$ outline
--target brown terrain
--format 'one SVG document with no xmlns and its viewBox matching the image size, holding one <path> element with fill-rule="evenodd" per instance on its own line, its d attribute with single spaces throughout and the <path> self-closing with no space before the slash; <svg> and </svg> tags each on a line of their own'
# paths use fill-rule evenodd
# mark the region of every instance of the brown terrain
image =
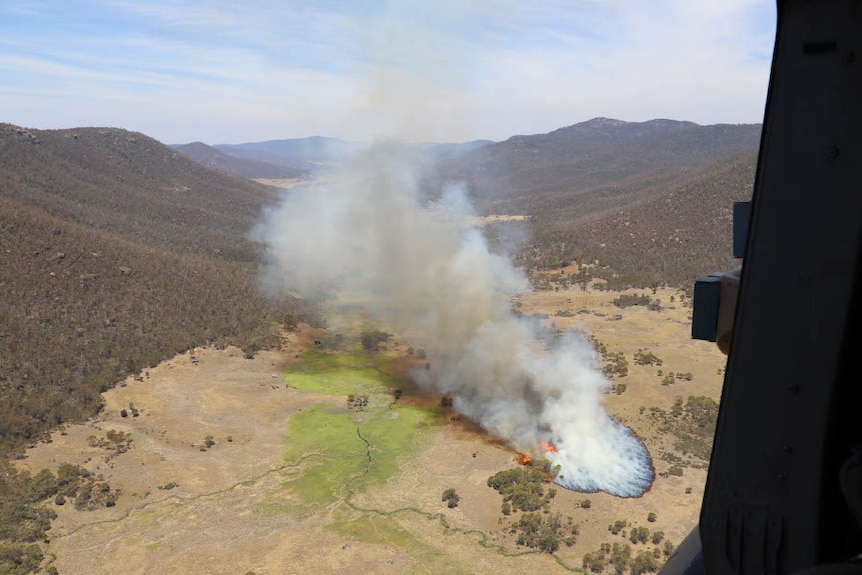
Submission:
<svg viewBox="0 0 862 575">
<path fill-rule="evenodd" d="M 299 391 L 284 383 L 283 370 L 302 361 L 298 356 L 326 333 L 306 327 L 289 335 L 281 352 L 264 352 L 249 361 L 239 349 L 196 349 L 165 362 L 105 393 L 102 415 L 84 424 L 69 425 L 28 451 L 19 465 L 34 471 L 68 462 L 82 465 L 104 477 L 121 494 L 115 507 L 79 512 L 70 505 L 58 506 L 46 554 L 61 573 L 349 573 L 421 573 L 444 572 L 487 573 L 559 572 L 581 566 L 581 556 L 605 543 L 629 542 L 607 530 L 617 520 L 662 531 L 670 542 L 679 543 L 696 522 L 705 476 L 705 462 L 691 457 L 681 476 L 661 476 L 671 465 L 660 456 L 666 451 L 686 459 L 674 446 L 675 436 L 649 415 L 653 406 L 668 412 L 677 396 L 719 396 L 724 358 L 713 344 L 690 340 L 689 308 L 667 302 L 685 296 L 679 291 L 659 289 L 654 296 L 666 307 L 658 312 L 639 306 L 620 308 L 610 303 L 621 293 L 573 288 L 524 295 L 515 305 L 524 314 L 548 313 L 559 328 L 585 329 L 606 345 L 609 352 L 623 352 L 630 361 L 637 349 L 648 348 L 663 361 L 663 369 L 691 373 L 693 379 L 663 386 L 654 366 L 630 365 L 629 375 L 613 380 L 627 384 L 626 392 L 607 394 L 608 410 L 645 440 L 659 475 L 651 491 L 637 499 L 622 499 L 601 493 L 583 494 L 559 489 L 551 507 L 581 526 L 575 546 L 561 546 L 555 557 L 517 546 L 511 535 L 504 534 L 499 495 L 485 484 L 490 475 L 518 464 L 515 453 L 458 417 L 434 429 L 421 445 L 400 457 L 397 472 L 383 485 L 356 493 L 347 510 L 343 493 L 333 504 L 307 514 L 289 510 L 296 496 L 283 486 L 287 474 L 304 473 L 285 464 L 285 427 L 291 416 L 316 403 L 343 405 L 345 396 Z M 346 514 L 391 520 L 403 536 L 379 544 L 331 528 Z M 131 434 L 131 450 L 121 454 L 89 445 L 112 429 Z M 440 493 L 453 486 L 462 498 L 453 510 L 440 501 Z M 383 353 L 404 358 L 404 347 L 392 342 Z M 432 396 L 405 394 L 406 401 L 437 402 Z M 121 418 L 120 411 L 132 403 L 141 415 Z M 210 435 L 216 444 L 205 450 L 200 445 Z M 589 510 L 579 507 L 584 498 L 592 500 Z M 632 551 L 655 547 L 638 543 Z M 657 514 L 656 522 L 646 521 L 650 512 Z"/>
<path fill-rule="evenodd" d="M 580 569 L 585 554 L 628 539 L 607 529 L 616 522 L 660 532 L 676 545 L 697 520 L 724 360 L 714 345 L 689 339 L 689 295 L 682 290 L 695 276 L 730 267 L 730 206 L 750 196 L 759 126 L 706 126 L 662 120 L 637 124 L 598 119 L 543 135 L 519 136 L 498 144 L 478 142 L 437 150 L 443 180 L 463 176 L 479 206 L 480 222 L 494 245 L 508 249 L 539 291 L 512 302 L 517 311 L 564 329 L 581 329 L 595 337 L 614 386 L 607 396 L 608 411 L 635 431 L 651 450 L 658 477 L 651 491 L 637 500 L 559 490 L 549 507 L 581 526 L 577 541 L 551 555 L 518 544 L 511 528 L 519 514 L 503 517 L 500 495 L 486 484 L 492 474 L 521 465 L 515 452 L 440 405 L 440 397 L 413 389 L 407 373 L 417 364 L 402 333 L 344 371 L 344 377 L 381 357 L 388 358 L 377 386 L 367 387 L 369 411 L 348 410 L 346 387 L 316 385 L 313 366 L 303 386 L 290 386 L 291 372 L 334 333 L 307 326 L 320 318 L 292 296 L 275 302 L 259 290 L 258 272 L 266 250 L 249 239 L 248 231 L 279 195 L 273 188 L 298 184 L 297 174 L 323 166 L 335 143 L 314 139 L 202 150 L 224 170 L 241 171 L 258 182 L 207 168 L 145 135 L 110 127 L 43 131 L 0 123 L 0 398 L 0 567 L 10 572 L 109 573 L 515 573 Z M 109 483 L 108 507 L 58 503 L 39 469 L 58 471 L 63 463 L 80 464 Z M 348 424 L 348 441 L 332 437 L 337 449 L 289 430 L 311 412 Z M 397 429 L 415 439 L 363 438 L 359 424 L 391 417 L 409 417 Z M 440 494 L 453 487 L 461 498 L 449 509 Z M 662 359 L 662 366 L 637 364 L 647 351 Z M 391 414 L 392 389 L 397 385 L 405 394 Z M 354 449 L 359 438 L 367 444 L 367 466 Z M 356 342 L 360 335 L 351 319 L 344 331 Z M 631 552 L 657 549 L 663 545 L 637 543 Z M 217 152 L 259 161 L 235 163 Z M 263 171 L 264 160 L 289 169 Z"/>
</svg>

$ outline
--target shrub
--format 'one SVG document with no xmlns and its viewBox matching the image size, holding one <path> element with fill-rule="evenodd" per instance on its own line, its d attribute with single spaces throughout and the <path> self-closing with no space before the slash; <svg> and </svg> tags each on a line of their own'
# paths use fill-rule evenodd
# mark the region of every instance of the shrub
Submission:
<svg viewBox="0 0 862 575">
<path fill-rule="evenodd" d="M 654 353 L 649 350 L 638 349 L 638 350 L 634 355 L 634 360 L 637 364 L 642 366 L 651 365 L 661 366 L 664 361 L 657 357 Z"/>
<path fill-rule="evenodd" d="M 624 294 L 612 300 L 612 304 L 620 308 L 624 308 L 632 306 L 649 306 L 652 302 L 650 297 L 645 294 Z"/>
<path fill-rule="evenodd" d="M 633 560 L 631 564 L 630 573 L 633 575 L 639 575 L 646 573 L 656 572 L 659 566 L 658 562 L 652 553 L 648 551 L 639 551 L 637 555 Z"/>
<path fill-rule="evenodd" d="M 449 488 L 444 491 L 441 500 L 447 502 L 447 506 L 450 508 L 456 508 L 460 500 L 460 496 L 459 496 L 454 488 Z"/>
<path fill-rule="evenodd" d="M 616 535 L 620 534 L 623 529 L 625 529 L 626 525 L 627 525 L 626 521 L 621 520 L 617 520 L 614 524 L 608 526 L 608 529 L 612 534 Z"/>
<path fill-rule="evenodd" d="M 631 542 L 635 544 L 640 543 L 648 543 L 650 537 L 648 528 L 644 527 L 635 527 L 631 529 L 629 538 Z"/>
<path fill-rule="evenodd" d="M 650 522 L 654 522 L 657 520 L 657 516 L 654 512 L 650 512 L 647 517 L 647 521 Z"/>
</svg>

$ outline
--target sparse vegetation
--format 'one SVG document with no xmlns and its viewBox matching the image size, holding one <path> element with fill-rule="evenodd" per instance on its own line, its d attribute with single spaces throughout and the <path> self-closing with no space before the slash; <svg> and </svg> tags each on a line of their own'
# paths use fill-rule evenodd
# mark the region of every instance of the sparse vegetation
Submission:
<svg viewBox="0 0 862 575">
<path fill-rule="evenodd" d="M 361 333 L 360 340 L 362 348 L 366 353 L 374 353 L 379 351 L 381 344 L 388 342 L 392 335 L 392 334 L 378 330 L 374 330 L 372 331 L 366 331 Z"/>
<path fill-rule="evenodd" d="M 618 377 L 626 377 L 628 374 L 628 362 L 623 352 L 616 352 L 614 353 L 609 353 L 604 356 L 607 363 L 603 366 L 602 373 L 609 378 Z"/>
<path fill-rule="evenodd" d="M 633 527 L 630 531 L 629 535 L 629 539 L 633 544 L 642 543 L 647 543 L 650 539 L 649 529 L 641 526 L 642 527 Z"/>
<path fill-rule="evenodd" d="M 460 496 L 459 496 L 454 488 L 449 488 L 443 492 L 442 501 L 447 502 L 447 507 L 452 508 L 457 507 L 460 500 Z"/>
<path fill-rule="evenodd" d="M 649 551 L 643 550 L 638 552 L 632 561 L 630 571 L 631 575 L 641 575 L 645 573 L 649 573 L 656 572 L 660 566 L 658 561 L 654 554 Z"/>
<path fill-rule="evenodd" d="M 620 534 L 627 526 L 627 522 L 623 520 L 616 520 L 614 523 L 608 526 L 608 530 L 614 535 Z"/>
<path fill-rule="evenodd" d="M 645 294 L 623 294 L 613 300 L 612 303 L 619 308 L 625 308 L 633 306 L 649 306 L 652 302 L 651 298 Z"/>
<path fill-rule="evenodd" d="M 525 466 L 521 466 L 499 472 L 487 480 L 488 486 L 498 491 L 504 498 L 504 502 L 509 502 L 513 511 L 536 511 L 541 509 L 556 495 L 556 491 L 552 488 L 545 491 L 544 485 L 548 479 L 533 468 Z"/>
<path fill-rule="evenodd" d="M 651 365 L 660 366 L 663 364 L 663 360 L 656 356 L 651 350 L 638 349 L 634 356 L 634 362 L 639 365 L 644 366 Z"/>
</svg>

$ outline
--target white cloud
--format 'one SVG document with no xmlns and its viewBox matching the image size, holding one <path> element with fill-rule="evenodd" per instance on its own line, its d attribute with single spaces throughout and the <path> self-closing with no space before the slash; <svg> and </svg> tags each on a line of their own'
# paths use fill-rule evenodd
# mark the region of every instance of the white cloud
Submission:
<svg viewBox="0 0 862 575">
<path fill-rule="evenodd" d="M 502 139 L 516 133 L 538 133 L 601 115 L 633 121 L 665 116 L 701 122 L 760 122 L 767 88 L 774 19 L 769 0 L 737 0 L 708 4 L 669 0 L 646 3 L 636 0 L 562 2 L 543 0 L 528 4 L 508 0 L 462 3 L 394 2 L 376 6 L 349 3 L 273 2 L 262 0 L 249 3 L 95 0 L 78 14 L 39 15 L 0 10 L 0 50 L 0 119 L 39 128 L 106 123 L 141 130 L 170 143 L 201 139 L 211 143 L 324 134 L 356 139 L 397 135 L 414 139 L 461 140 L 484 137 Z"/>
</svg>

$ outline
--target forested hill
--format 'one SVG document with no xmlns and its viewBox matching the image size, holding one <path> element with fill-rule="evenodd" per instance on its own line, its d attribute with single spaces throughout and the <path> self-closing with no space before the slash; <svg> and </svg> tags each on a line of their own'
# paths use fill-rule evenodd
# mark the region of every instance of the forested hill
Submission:
<svg viewBox="0 0 862 575">
<path fill-rule="evenodd" d="M 738 153 L 702 168 L 677 170 L 594 190 L 573 201 L 537 203 L 531 221 L 531 243 L 517 255 L 518 263 L 525 266 L 549 268 L 561 263 L 575 261 L 596 264 L 574 281 L 586 281 L 593 277 L 606 279 L 610 288 L 642 287 L 668 285 L 691 288 L 696 277 L 732 268 L 740 263 L 732 257 L 732 211 L 734 202 L 750 200 L 755 176 L 757 151 Z M 622 198 L 614 194 L 633 191 Z"/>
<path fill-rule="evenodd" d="M 657 284 L 689 286 L 696 277 L 731 264 L 731 212 L 733 202 L 751 198 L 761 125 L 705 125 L 661 119 L 637 123 L 598 118 L 544 134 L 512 137 L 503 142 L 488 145 L 442 165 L 440 173 L 428 182 L 433 187 L 448 179 L 466 181 L 482 213 L 513 214 L 529 216 L 528 243 L 514 255 L 523 267 L 551 268 L 574 261 L 599 264 L 591 273 L 610 281 L 612 287 L 647 286 Z M 495 238 L 513 234 L 504 224 L 490 231 Z"/>
<path fill-rule="evenodd" d="M 229 172 L 242 177 L 251 179 L 258 178 L 282 179 L 293 178 L 305 178 L 308 174 L 308 170 L 302 170 L 253 159 L 233 156 L 200 142 L 194 142 L 189 144 L 173 146 L 173 148 L 209 168 Z"/>
<path fill-rule="evenodd" d="M 504 141 L 483 147 L 462 156 L 444 167 L 445 175 L 470 182 L 477 199 L 510 199 L 522 203 L 534 197 L 549 194 L 574 194 L 614 182 L 640 177 L 661 170 L 708 165 L 739 152 L 753 150 L 758 147 L 761 130 L 760 124 L 729 124 L 705 125 L 669 120 L 654 120 L 638 123 L 602 118 L 595 119 L 559 129 L 546 134 L 512 137 Z"/>
<path fill-rule="evenodd" d="M 113 128 L 37 131 L 0 123 L 0 359 L 0 439 L 4 448 L 19 446 L 59 423 L 91 416 L 100 406 L 99 392 L 128 375 L 195 345 L 234 343 L 249 351 L 278 342 L 278 324 L 289 321 L 286 304 L 275 305 L 257 290 L 258 248 L 245 237 L 264 206 L 276 201 L 272 190 L 239 177 L 209 170 L 147 136 Z"/>
</svg>

